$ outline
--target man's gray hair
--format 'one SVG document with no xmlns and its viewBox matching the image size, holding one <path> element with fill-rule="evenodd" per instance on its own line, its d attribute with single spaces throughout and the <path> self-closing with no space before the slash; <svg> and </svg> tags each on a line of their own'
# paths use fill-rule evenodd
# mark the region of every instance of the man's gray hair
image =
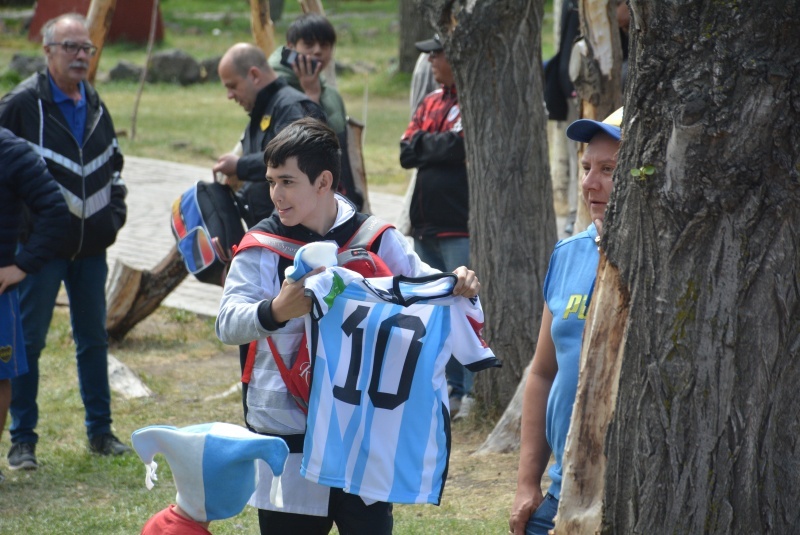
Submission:
<svg viewBox="0 0 800 535">
<path fill-rule="evenodd" d="M 60 22 L 66 20 L 77 22 L 81 24 L 88 29 L 88 21 L 84 16 L 78 13 L 67 13 L 54 18 L 46 22 L 41 29 L 42 41 L 43 45 L 46 45 L 55 41 L 55 26 Z"/>
</svg>

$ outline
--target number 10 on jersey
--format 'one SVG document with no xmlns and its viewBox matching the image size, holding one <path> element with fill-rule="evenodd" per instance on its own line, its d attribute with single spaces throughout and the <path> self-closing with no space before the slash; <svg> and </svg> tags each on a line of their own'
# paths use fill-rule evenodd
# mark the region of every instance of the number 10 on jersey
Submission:
<svg viewBox="0 0 800 535">
<path fill-rule="evenodd" d="M 367 392 L 370 400 L 376 408 L 393 410 L 409 399 L 411 385 L 422 349 L 422 339 L 426 333 L 425 325 L 419 317 L 402 313 L 392 314 L 379 322 L 377 336 L 374 344 L 365 341 L 365 332 L 370 324 L 369 315 L 371 307 L 359 305 L 342 322 L 342 330 L 350 342 L 350 360 L 344 385 L 334 385 L 333 394 L 336 399 L 356 406 L 361 404 L 362 392 L 358 387 L 362 368 L 366 371 L 371 369 Z M 405 346 L 405 350 L 398 350 L 399 346 Z M 400 372 L 398 379 L 396 375 L 398 367 Z"/>
</svg>

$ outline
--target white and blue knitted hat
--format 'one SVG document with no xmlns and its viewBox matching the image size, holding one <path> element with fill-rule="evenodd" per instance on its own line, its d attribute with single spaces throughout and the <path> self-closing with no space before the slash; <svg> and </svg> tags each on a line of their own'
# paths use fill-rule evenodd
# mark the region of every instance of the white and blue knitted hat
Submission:
<svg viewBox="0 0 800 535">
<path fill-rule="evenodd" d="M 259 435 L 237 425 L 216 422 L 179 428 L 159 425 L 149 426 L 133 432 L 131 438 L 133 447 L 147 467 L 146 485 L 149 490 L 157 478 L 155 472 L 157 464 L 152 460 L 157 453 L 162 453 L 170 465 L 177 490 L 176 503 L 196 521 L 204 522 L 228 518 L 236 515 L 244 508 L 254 491 L 257 483 L 257 459 L 262 459 L 270 466 L 274 475 L 270 498 L 275 505 L 282 507 L 282 494 L 280 480 L 289 451 L 285 442 L 279 438 Z"/>
</svg>

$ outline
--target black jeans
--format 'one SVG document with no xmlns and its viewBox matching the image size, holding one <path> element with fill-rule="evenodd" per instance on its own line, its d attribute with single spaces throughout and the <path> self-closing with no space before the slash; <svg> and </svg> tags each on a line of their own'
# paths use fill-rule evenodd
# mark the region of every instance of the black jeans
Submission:
<svg viewBox="0 0 800 535">
<path fill-rule="evenodd" d="M 367 506 L 359 496 L 346 493 L 342 490 L 333 488 L 330 493 L 328 513 L 327 517 L 278 512 L 259 509 L 258 514 L 261 535 L 327 535 L 335 523 L 341 535 L 391 535 L 393 527 L 392 503 L 378 502 Z"/>
</svg>

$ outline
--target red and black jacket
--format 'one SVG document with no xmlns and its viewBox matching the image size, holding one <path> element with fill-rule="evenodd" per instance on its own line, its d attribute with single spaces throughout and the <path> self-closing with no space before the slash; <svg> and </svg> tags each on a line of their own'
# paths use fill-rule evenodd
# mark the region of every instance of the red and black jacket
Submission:
<svg viewBox="0 0 800 535">
<path fill-rule="evenodd" d="M 420 104 L 400 142 L 400 163 L 405 168 L 418 168 L 418 173 L 410 210 L 413 237 L 417 239 L 456 237 L 468 237 L 468 214 L 469 202 L 465 152 L 460 110 L 455 87 L 438 89 L 426 96 Z"/>
</svg>

